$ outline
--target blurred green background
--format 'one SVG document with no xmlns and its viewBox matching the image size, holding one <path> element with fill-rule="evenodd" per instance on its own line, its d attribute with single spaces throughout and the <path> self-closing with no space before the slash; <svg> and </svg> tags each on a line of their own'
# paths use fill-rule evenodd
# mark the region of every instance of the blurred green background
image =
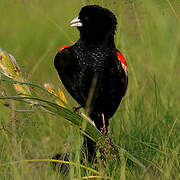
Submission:
<svg viewBox="0 0 180 180">
<path fill-rule="evenodd" d="M 129 83 L 128 92 L 121 104 L 117 112 L 111 120 L 110 127 L 110 134 L 117 144 L 122 146 L 147 165 L 147 171 L 143 172 L 134 165 L 129 165 L 127 160 L 125 175 L 127 179 L 179 179 L 179 151 L 180 147 L 179 140 L 180 135 L 179 133 L 180 125 L 179 121 L 180 111 L 180 0 L 149 0 L 145 1 L 139 0 L 86 1 L 78 0 L 65 1 L 61 0 L 46 1 L 40 0 L 0 0 L 0 48 L 15 56 L 18 63 L 21 67 L 25 77 L 31 82 L 35 82 L 42 85 L 47 82 L 51 82 L 56 87 L 63 87 L 58 78 L 53 65 L 53 59 L 60 46 L 74 43 L 80 35 L 76 29 L 69 26 L 70 21 L 77 16 L 82 6 L 89 4 L 98 4 L 109 9 L 114 12 L 118 20 L 118 26 L 116 34 L 116 44 L 127 60 L 129 72 Z M 73 151 L 78 153 L 81 146 L 82 140 L 78 132 L 68 125 L 62 119 L 43 113 L 17 113 L 7 108 L 0 104 L 0 179 L 53 179 L 62 178 L 61 176 L 54 173 L 49 164 L 45 163 L 39 163 L 29 164 L 25 163 L 15 164 L 5 164 L 17 160 L 43 158 L 50 158 L 55 154 L 59 152 L 68 152 Z M 112 170 L 108 165 L 104 171 L 102 167 L 97 170 L 104 172 L 105 176 L 110 176 L 114 179 L 124 178 L 120 172 L 121 167 L 118 165 Z M 72 168 L 69 178 L 72 179 L 82 175 L 78 168 Z M 65 90 L 65 92 L 70 104 L 74 107 L 75 103 Z M 24 107 L 15 102 L 10 102 L 15 109 Z M 10 95 L 16 93 L 9 87 L 8 91 Z M 31 108 L 27 106 L 26 109 Z"/>
</svg>

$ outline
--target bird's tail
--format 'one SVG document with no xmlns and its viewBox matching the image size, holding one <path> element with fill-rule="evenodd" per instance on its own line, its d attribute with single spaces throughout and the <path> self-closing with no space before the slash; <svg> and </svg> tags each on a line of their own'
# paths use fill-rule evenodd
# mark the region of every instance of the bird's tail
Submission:
<svg viewBox="0 0 180 180">
<path fill-rule="evenodd" d="M 84 138 L 84 142 L 83 147 L 84 145 L 84 151 L 87 159 L 90 163 L 94 163 L 93 162 L 95 159 L 96 155 L 96 151 L 97 145 L 96 147 L 96 142 L 92 141 L 92 140 L 85 136 Z"/>
</svg>

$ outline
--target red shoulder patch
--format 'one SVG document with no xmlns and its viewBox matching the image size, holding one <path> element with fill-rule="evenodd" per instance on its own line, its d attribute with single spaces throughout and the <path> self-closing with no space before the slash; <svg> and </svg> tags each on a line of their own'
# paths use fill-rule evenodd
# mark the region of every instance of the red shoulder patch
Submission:
<svg viewBox="0 0 180 180">
<path fill-rule="evenodd" d="M 64 49 L 73 45 L 66 45 L 62 46 L 61 48 L 59 48 L 58 52 L 60 52 Z"/>
<path fill-rule="evenodd" d="M 128 76 L 128 69 L 126 61 L 123 55 L 117 50 L 116 52 L 117 56 L 118 59 L 121 64 L 123 69 L 124 69 L 126 76 Z"/>
<path fill-rule="evenodd" d="M 127 66 L 126 60 L 125 59 L 123 55 L 117 50 L 116 52 L 118 60 L 123 64 L 126 66 Z"/>
</svg>

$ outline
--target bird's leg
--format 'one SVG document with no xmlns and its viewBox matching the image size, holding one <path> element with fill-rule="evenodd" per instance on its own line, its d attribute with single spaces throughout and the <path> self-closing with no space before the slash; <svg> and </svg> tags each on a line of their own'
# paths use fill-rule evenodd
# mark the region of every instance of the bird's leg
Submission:
<svg viewBox="0 0 180 180">
<path fill-rule="evenodd" d="M 104 136 L 105 136 L 108 141 L 108 144 L 111 145 L 111 140 L 107 134 L 107 127 L 105 121 L 104 113 L 101 114 L 102 118 L 103 125 L 102 132 Z"/>
<path fill-rule="evenodd" d="M 73 111 L 76 113 L 80 111 L 79 110 L 83 107 L 81 106 L 77 106 L 79 107 L 73 107 Z"/>
<path fill-rule="evenodd" d="M 106 135 L 107 134 L 107 130 L 104 116 L 104 113 L 101 114 L 102 118 L 103 125 L 102 129 L 103 135 Z"/>
</svg>

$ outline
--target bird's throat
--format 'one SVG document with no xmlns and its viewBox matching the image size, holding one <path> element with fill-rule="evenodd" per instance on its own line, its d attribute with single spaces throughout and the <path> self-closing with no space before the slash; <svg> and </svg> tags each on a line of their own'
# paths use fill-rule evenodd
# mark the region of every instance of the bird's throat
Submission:
<svg viewBox="0 0 180 180">
<path fill-rule="evenodd" d="M 84 36 L 80 36 L 79 42 L 82 44 L 84 44 L 84 46 L 90 48 L 97 47 L 104 50 L 108 48 L 109 49 L 113 49 L 115 48 L 114 37 L 115 36 L 111 35 L 107 34 L 107 35 L 103 37 L 96 35 L 98 36 L 88 37 Z"/>
</svg>

